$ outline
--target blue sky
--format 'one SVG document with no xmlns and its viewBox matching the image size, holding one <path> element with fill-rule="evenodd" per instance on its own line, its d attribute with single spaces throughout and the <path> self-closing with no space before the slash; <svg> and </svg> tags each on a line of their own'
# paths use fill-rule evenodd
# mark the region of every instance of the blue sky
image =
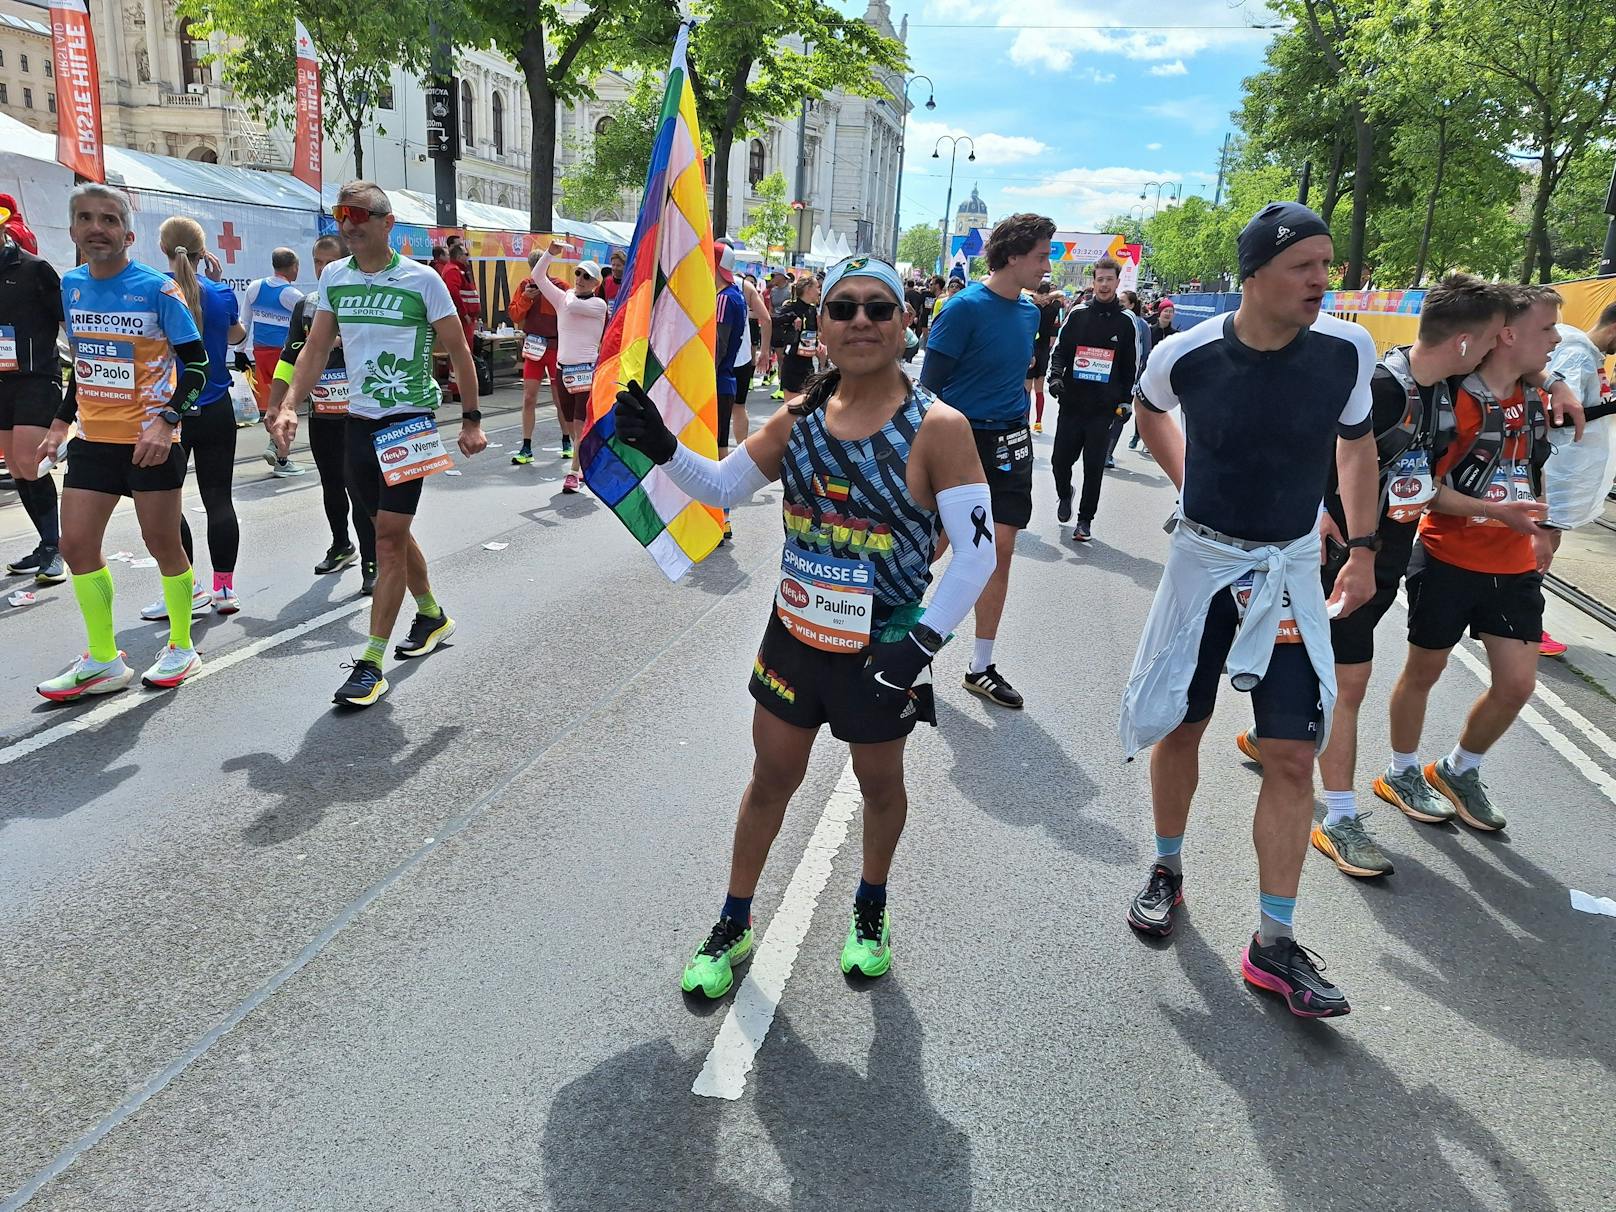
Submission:
<svg viewBox="0 0 1616 1212">
<path fill-rule="evenodd" d="M 902 226 L 942 219 L 948 183 L 948 145 L 939 160 L 930 158 L 940 134 L 967 134 L 976 141 L 977 162 L 969 164 L 962 144 L 954 189 L 954 206 L 977 184 L 993 218 L 1024 209 L 1049 214 L 1063 230 L 1094 230 L 1106 217 L 1136 206 L 1147 181 L 1185 182 L 1185 192 L 1213 194 L 1221 142 L 1239 100 L 1241 79 L 1259 69 L 1270 32 L 1249 27 L 1275 20 L 1260 0 L 932 0 L 920 3 L 889 0 L 895 26 L 908 11 L 911 70 L 935 81 L 936 110 L 925 110 L 926 82 L 912 85 L 901 215 Z"/>
</svg>

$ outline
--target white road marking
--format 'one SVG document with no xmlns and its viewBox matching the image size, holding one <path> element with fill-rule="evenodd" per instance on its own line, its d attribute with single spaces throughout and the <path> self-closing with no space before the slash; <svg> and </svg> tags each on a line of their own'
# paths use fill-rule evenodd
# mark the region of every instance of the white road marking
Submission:
<svg viewBox="0 0 1616 1212">
<path fill-rule="evenodd" d="M 847 837 L 850 822 L 862 804 L 859 788 L 850 759 L 842 772 L 776 912 L 727 1013 L 714 1044 L 692 1087 L 692 1094 L 730 1100 L 741 1098 L 748 1074 L 771 1025 L 799 950 L 831 873 L 833 861 Z"/>
<path fill-rule="evenodd" d="M 1609 758 L 1616 759 L 1616 742 L 1579 712 L 1567 704 L 1553 691 L 1540 683 L 1535 693 L 1544 703 L 1579 731 Z"/>
<path fill-rule="evenodd" d="M 42 728 L 0 750 L 0 766 L 20 760 L 59 741 L 86 731 L 129 712 L 154 705 L 172 691 L 153 692 L 136 685 L 81 713 L 71 714 L 59 722 Z M 287 630 L 259 638 L 216 659 L 206 659 L 200 672 L 188 679 L 187 684 L 221 673 L 243 662 L 366 608 L 372 603 L 369 597 L 359 597 L 331 609 Z"/>
</svg>

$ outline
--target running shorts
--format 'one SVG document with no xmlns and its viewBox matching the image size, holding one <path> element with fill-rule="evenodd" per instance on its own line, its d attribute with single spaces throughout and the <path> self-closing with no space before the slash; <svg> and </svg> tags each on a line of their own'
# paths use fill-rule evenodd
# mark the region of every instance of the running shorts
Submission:
<svg viewBox="0 0 1616 1212">
<path fill-rule="evenodd" d="M 381 511 L 411 516 L 417 512 L 425 477 L 392 486 L 384 484 L 373 439 L 374 433 L 425 414 L 396 415 L 383 419 L 363 418 L 350 414 L 346 421 L 348 487 L 372 519 Z"/>
<path fill-rule="evenodd" d="M 1030 428 L 1025 423 L 1009 428 L 973 429 L 979 455 L 990 491 L 994 523 L 1009 525 L 1018 530 L 1027 528 L 1032 515 L 1033 454 Z"/>
<path fill-rule="evenodd" d="M 558 389 L 560 380 L 558 367 L 556 338 L 547 338 L 548 342 L 544 358 L 539 361 L 522 357 L 522 377 L 524 381 L 542 380 L 548 377 L 552 385 L 552 390 Z"/>
<path fill-rule="evenodd" d="M 755 359 L 735 368 L 736 388 L 735 403 L 743 406 L 746 402 L 756 367 Z"/>
<path fill-rule="evenodd" d="M 93 442 L 78 436 L 66 449 L 67 465 L 63 487 L 120 496 L 129 496 L 137 492 L 179 490 L 184 482 L 187 463 L 186 455 L 179 442 L 172 443 L 167 461 L 152 467 L 137 467 L 133 461 L 134 444 Z"/>
<path fill-rule="evenodd" d="M 1396 600 L 1397 592 L 1409 567 L 1415 522 L 1398 528 L 1409 534 L 1388 536 L 1388 527 L 1397 524 L 1385 523 L 1381 530 L 1383 545 L 1375 558 L 1376 591 L 1373 597 L 1350 615 L 1331 622 L 1332 647 L 1336 664 L 1364 664 L 1374 660 L 1374 630 Z M 1337 570 L 1326 569 L 1322 575 L 1326 597 L 1333 591 Z"/>
<path fill-rule="evenodd" d="M 733 410 L 737 402 L 736 397 L 719 394 L 717 398 L 717 448 L 722 451 L 730 446 L 733 423 Z"/>
<path fill-rule="evenodd" d="M 49 428 L 54 421 L 62 399 L 61 387 L 57 381 L 43 376 L 30 375 L 0 380 L 0 430 L 10 430 L 16 427 Z"/>
<path fill-rule="evenodd" d="M 751 696 L 769 713 L 793 726 L 815 729 L 827 723 L 834 738 L 849 744 L 878 744 L 907 737 L 919 722 L 936 721 L 930 685 L 923 687 L 898 715 L 891 708 L 877 703 L 864 682 L 865 656 L 861 653 L 831 653 L 808 646 L 794 637 L 772 611 L 749 681 Z"/>
<path fill-rule="evenodd" d="M 1051 342 L 1035 341 L 1033 353 L 1033 359 L 1026 377 L 1030 379 L 1044 379 L 1047 375 L 1051 353 Z"/>
<path fill-rule="evenodd" d="M 1537 643 L 1541 638 L 1544 607 L 1543 575 L 1535 571 L 1512 574 L 1493 574 L 1473 571 L 1443 562 L 1417 547 L 1408 574 L 1409 618 L 1409 643 L 1417 647 L 1441 651 L 1455 646 L 1467 631 L 1473 639 L 1488 635 Z"/>
<path fill-rule="evenodd" d="M 590 393 L 589 389 L 575 392 L 563 387 L 556 387 L 559 375 L 556 380 L 552 380 L 552 392 L 555 398 L 558 417 L 569 423 L 580 423 L 586 419 Z"/>
<path fill-rule="evenodd" d="M 1256 734 L 1263 739 L 1316 741 L 1323 712 L 1317 675 L 1303 643 L 1276 643 L 1266 674 L 1251 692 Z M 1239 616 L 1232 594 L 1226 589 L 1215 593 L 1208 609 L 1196 667 L 1188 692 L 1186 723 L 1197 723 L 1211 716 L 1224 675 L 1224 664 L 1238 632 Z"/>
</svg>

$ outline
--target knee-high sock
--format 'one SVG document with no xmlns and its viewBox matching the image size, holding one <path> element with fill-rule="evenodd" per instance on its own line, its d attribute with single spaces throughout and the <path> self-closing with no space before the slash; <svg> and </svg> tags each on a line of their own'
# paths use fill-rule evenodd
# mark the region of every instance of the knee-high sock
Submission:
<svg viewBox="0 0 1616 1212">
<path fill-rule="evenodd" d="M 112 605 L 114 597 L 114 584 L 109 568 L 105 566 L 91 573 L 72 575 L 72 586 L 85 622 L 90 657 L 101 664 L 116 660 L 118 652 L 114 632 Z M 185 617 L 189 618 L 189 601 L 187 600 Z"/>
<path fill-rule="evenodd" d="M 16 479 L 16 487 L 19 498 L 31 522 L 40 536 L 42 544 L 48 547 L 57 548 L 60 542 L 57 489 L 54 479 L 48 475 L 39 479 L 31 481 Z"/>
<path fill-rule="evenodd" d="M 163 595 L 170 622 L 169 639 L 172 645 L 179 648 L 191 648 L 192 599 L 194 584 L 194 569 L 188 568 L 178 575 L 162 577 Z"/>
</svg>

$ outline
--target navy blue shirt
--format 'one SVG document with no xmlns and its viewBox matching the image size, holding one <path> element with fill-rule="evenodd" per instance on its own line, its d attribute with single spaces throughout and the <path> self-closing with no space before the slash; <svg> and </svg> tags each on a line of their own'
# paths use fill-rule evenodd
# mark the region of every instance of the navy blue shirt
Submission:
<svg viewBox="0 0 1616 1212">
<path fill-rule="evenodd" d="M 965 415 L 976 429 L 1008 428 L 1025 422 L 1027 410 L 1025 383 L 1040 322 L 1039 308 L 1028 298 L 1005 299 L 980 282 L 972 282 L 941 310 L 931 324 L 927 355 L 940 354 L 953 361 L 949 374 L 939 382 L 923 372 L 923 382 L 945 401 Z"/>
<path fill-rule="evenodd" d="M 196 403 L 198 408 L 228 399 L 232 387 L 231 362 L 229 355 L 229 329 L 239 322 L 239 305 L 235 295 L 229 288 L 200 276 L 198 280 L 202 313 L 201 334 L 208 361 L 207 383 Z"/>
<path fill-rule="evenodd" d="M 1337 436 L 1353 440 L 1371 432 L 1371 383 L 1378 357 L 1372 336 L 1362 327 L 1323 313 L 1282 350 L 1258 351 L 1245 346 L 1235 334 L 1233 313 L 1169 336 L 1153 351 L 1139 385 L 1139 402 L 1158 413 L 1182 407 L 1186 443 L 1182 511 L 1189 520 L 1247 541 L 1285 544 L 1312 531 L 1330 479 Z"/>
</svg>

